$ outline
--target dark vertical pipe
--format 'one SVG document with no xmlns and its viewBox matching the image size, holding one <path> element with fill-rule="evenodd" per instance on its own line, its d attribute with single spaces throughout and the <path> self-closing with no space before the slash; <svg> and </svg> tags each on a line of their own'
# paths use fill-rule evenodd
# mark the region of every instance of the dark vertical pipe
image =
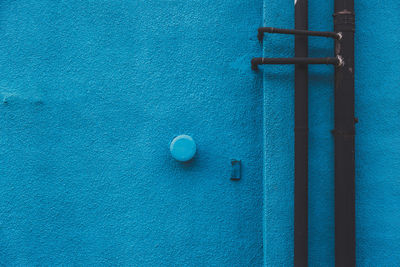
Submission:
<svg viewBox="0 0 400 267">
<path fill-rule="evenodd" d="M 344 63 L 344 67 L 337 67 L 335 73 L 335 128 L 334 132 L 335 138 L 335 265 L 340 267 L 355 266 L 355 151 L 355 144 L 354 139 L 355 129 L 354 106 L 354 30 L 355 26 L 354 7 L 354 0 L 335 0 L 335 10 L 334 19 L 335 31 L 342 33 L 342 39 L 336 42 L 335 53 L 343 58 Z"/>
<path fill-rule="evenodd" d="M 308 265 L 308 65 L 304 64 L 297 64 L 295 67 L 295 174 L 294 197 L 294 266 L 301 267 Z M 295 3 L 295 29 L 304 30 L 308 30 L 308 0 L 297 0 Z M 295 57 L 308 57 L 308 37 L 304 35 L 295 35 Z"/>
</svg>

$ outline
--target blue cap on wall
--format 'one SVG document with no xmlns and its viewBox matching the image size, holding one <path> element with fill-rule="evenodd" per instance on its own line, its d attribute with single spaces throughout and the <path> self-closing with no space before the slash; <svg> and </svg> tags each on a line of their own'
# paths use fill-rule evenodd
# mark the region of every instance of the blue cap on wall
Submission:
<svg viewBox="0 0 400 267">
<path fill-rule="evenodd" d="M 170 151 L 172 155 L 173 158 L 179 161 L 188 161 L 193 158 L 196 152 L 196 145 L 192 137 L 191 137 L 187 135 L 179 135 L 173 139 L 170 145 Z"/>
</svg>

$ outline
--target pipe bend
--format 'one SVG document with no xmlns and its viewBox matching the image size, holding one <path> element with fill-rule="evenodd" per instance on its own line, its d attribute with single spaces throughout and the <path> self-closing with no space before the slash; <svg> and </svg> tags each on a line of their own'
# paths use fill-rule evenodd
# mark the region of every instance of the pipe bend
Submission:
<svg viewBox="0 0 400 267">
<path fill-rule="evenodd" d="M 258 65 L 262 64 L 263 58 L 257 57 L 259 58 L 253 58 L 251 61 L 251 66 L 252 70 L 257 71 L 258 69 Z"/>
</svg>

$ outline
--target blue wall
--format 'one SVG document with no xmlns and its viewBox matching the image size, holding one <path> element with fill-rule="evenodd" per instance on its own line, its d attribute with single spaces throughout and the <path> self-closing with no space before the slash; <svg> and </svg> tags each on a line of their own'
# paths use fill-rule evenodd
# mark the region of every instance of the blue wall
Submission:
<svg viewBox="0 0 400 267">
<path fill-rule="evenodd" d="M 360 120 L 356 127 L 356 212 L 357 266 L 397 266 L 400 261 L 400 153 L 398 149 L 400 145 L 400 92 L 399 88 L 400 52 L 399 48 L 400 2 L 393 0 L 383 1 L 374 0 L 370 1 L 356 1 L 356 116 Z M 264 185 L 265 189 L 264 228 L 264 260 L 266 266 L 293 265 L 293 126 L 293 97 L 293 66 L 270 66 L 264 68 L 264 142 L 266 146 L 264 153 Z M 311 266 L 334 266 L 334 235 L 333 138 L 329 132 L 333 127 L 333 68 L 328 66 L 310 66 L 309 111 L 310 133 L 309 148 L 309 261 Z M 284 27 L 294 27 L 294 7 L 292 2 L 264 0 L 264 24 L 269 26 Z M 333 0 L 327 1 L 309 0 L 309 29 L 320 30 L 332 29 Z M 293 37 L 273 35 L 265 39 L 264 52 L 265 57 L 293 56 Z M 329 56 L 333 54 L 333 41 L 322 38 L 310 38 L 310 56 Z"/>
<path fill-rule="evenodd" d="M 0 0 L 0 265 L 60 265 L 199 266 L 261 266 L 262 260 L 262 76 L 253 73 L 249 66 L 250 58 L 262 52 L 256 38 L 256 30 L 262 21 L 262 0 L 206 1 L 121 1 L 24 1 Z M 177 134 L 189 134 L 197 141 L 198 152 L 193 162 L 181 164 L 173 160 L 169 153 L 169 143 Z M 230 159 L 242 159 L 242 180 L 234 183 L 230 178 Z"/>
<path fill-rule="evenodd" d="M 293 27 L 293 2 L 271 0 L 200 1 L 0 1 L 0 265 L 84 264 L 97 265 L 176 266 L 261 266 L 263 261 L 266 266 L 291 266 L 293 257 L 293 66 L 264 67 L 264 73 L 253 73 L 249 67 L 250 58 L 262 53 L 256 38 L 256 29 L 263 21 L 267 26 Z M 393 0 L 356 1 L 356 114 L 358 118 L 356 144 L 357 261 L 359 266 L 395 266 L 400 260 L 400 186 L 397 180 L 400 175 L 399 133 L 400 129 L 399 48 L 400 2 Z M 333 70 L 331 66 L 310 66 L 309 258 L 311 266 L 334 266 L 333 161 Z M 168 146 L 173 136 L 184 133 L 193 136 L 199 146 L 195 160 L 187 164 L 176 163 L 169 155 Z M 325 1 L 309 0 L 310 28 L 317 30 L 332 29 L 333 0 Z M 293 37 L 273 35 L 264 40 L 264 56 L 293 56 Z M 333 52 L 332 40 L 310 37 L 310 56 L 330 56 Z M 242 159 L 244 177 L 238 182 L 229 181 L 231 158 Z M 262 166 L 264 175 L 264 214 L 261 209 L 262 196 Z"/>
</svg>

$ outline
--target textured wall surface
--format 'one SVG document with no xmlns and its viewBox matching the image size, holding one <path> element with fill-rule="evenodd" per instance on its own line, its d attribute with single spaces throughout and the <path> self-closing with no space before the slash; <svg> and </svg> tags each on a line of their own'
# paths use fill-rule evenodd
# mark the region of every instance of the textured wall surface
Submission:
<svg viewBox="0 0 400 267">
<path fill-rule="evenodd" d="M 400 52 L 399 48 L 400 2 L 393 0 L 383 1 L 373 0 L 371 1 L 356 1 L 356 116 L 360 120 L 356 127 L 356 212 L 357 266 L 397 266 L 400 261 L 400 151 L 400 89 Z M 293 264 L 293 165 L 294 111 L 293 76 L 294 68 L 290 66 L 270 66 L 264 68 L 264 142 L 266 146 L 264 176 L 265 187 L 264 234 L 264 260 L 266 266 L 289 266 Z M 310 125 L 309 150 L 309 258 L 310 266 L 334 266 L 334 237 L 333 136 L 329 133 L 333 126 L 333 68 L 328 66 L 309 66 L 309 121 Z M 264 0 L 264 25 L 279 27 L 294 27 L 294 7 L 292 2 Z M 325 1 L 309 0 L 309 28 L 316 30 L 333 30 L 333 0 Z M 264 52 L 265 57 L 293 56 L 293 37 L 272 35 L 265 39 Z M 310 56 L 328 56 L 333 54 L 333 41 L 315 37 L 310 39 Z"/>
<path fill-rule="evenodd" d="M 262 0 L 174 1 L 76 1 L 18 1 L 2 0 L 0 4 L 0 258 L 0 265 L 51 265 L 64 264 L 154 266 L 261 266 L 262 262 L 262 76 L 251 71 L 249 63 L 252 56 L 262 54 L 256 38 L 256 29 L 262 22 Z M 168 146 L 174 136 L 181 133 L 191 134 L 197 143 L 198 153 L 192 162 L 182 165 L 170 158 Z M 242 181 L 230 182 L 230 162 L 232 158 L 242 159 Z"/>
</svg>

